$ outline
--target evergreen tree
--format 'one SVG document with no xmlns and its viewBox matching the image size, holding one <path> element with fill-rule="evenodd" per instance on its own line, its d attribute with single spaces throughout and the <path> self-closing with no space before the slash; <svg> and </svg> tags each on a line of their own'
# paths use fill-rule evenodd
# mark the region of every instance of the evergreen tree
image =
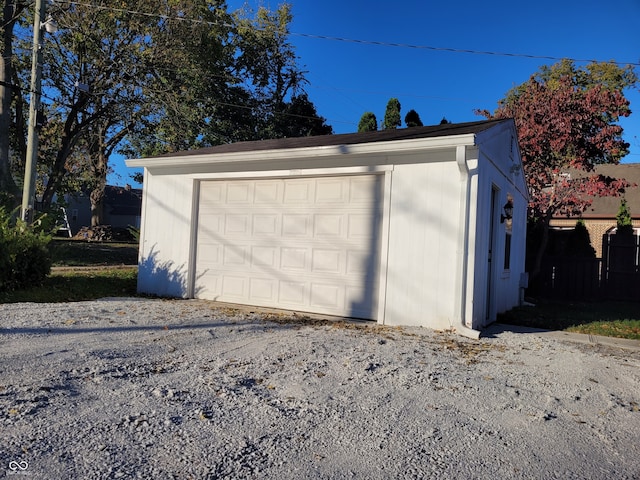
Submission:
<svg viewBox="0 0 640 480">
<path fill-rule="evenodd" d="M 309 99 L 306 92 L 292 97 L 290 102 L 283 105 L 283 111 L 276 114 L 270 134 L 269 138 L 277 138 L 284 137 L 289 138 L 306 136 L 325 135 L 329 135 L 333 133 L 332 127 L 326 124 L 324 117 L 319 116 L 314 105 Z"/>
<path fill-rule="evenodd" d="M 401 106 L 399 100 L 396 98 L 392 98 L 388 101 L 385 113 L 383 124 L 383 129 L 395 129 L 401 125 L 401 114 L 400 116 Z"/>
<path fill-rule="evenodd" d="M 622 199 L 616 218 L 617 230 L 617 234 L 629 235 L 633 233 L 632 219 L 628 205 L 625 199 Z"/>
<path fill-rule="evenodd" d="M 584 220 L 580 219 L 576 222 L 575 229 L 571 232 L 566 250 L 564 256 L 587 258 L 595 258 L 596 254 L 595 250 L 591 244 L 590 236 L 585 224 Z"/>
<path fill-rule="evenodd" d="M 422 122 L 418 113 L 413 109 L 411 109 L 406 115 L 404 120 L 407 127 L 410 127 L 423 126 L 423 122 Z"/>
<path fill-rule="evenodd" d="M 375 114 L 372 112 L 365 112 L 362 116 L 359 122 L 358 127 L 358 132 L 362 132 L 377 131 L 377 120 Z"/>
</svg>

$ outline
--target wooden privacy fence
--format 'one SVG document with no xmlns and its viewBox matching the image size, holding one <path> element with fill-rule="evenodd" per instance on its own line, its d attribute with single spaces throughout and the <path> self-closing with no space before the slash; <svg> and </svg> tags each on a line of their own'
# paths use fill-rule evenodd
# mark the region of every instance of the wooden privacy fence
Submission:
<svg viewBox="0 0 640 480">
<path fill-rule="evenodd" d="M 544 257 L 539 275 L 531 281 L 527 294 L 557 300 L 602 300 L 606 299 L 632 301 L 640 301 L 640 236 L 604 235 L 603 240 L 603 258 L 557 257 Z"/>
<path fill-rule="evenodd" d="M 600 276 L 602 261 L 596 258 L 547 257 L 543 259 L 540 273 L 531 283 L 528 293 L 535 296 L 558 300 L 576 300 L 601 299 L 601 281 Z"/>
<path fill-rule="evenodd" d="M 632 235 L 603 235 L 602 283 L 605 291 L 606 298 L 618 300 L 640 300 L 640 236 Z"/>
</svg>

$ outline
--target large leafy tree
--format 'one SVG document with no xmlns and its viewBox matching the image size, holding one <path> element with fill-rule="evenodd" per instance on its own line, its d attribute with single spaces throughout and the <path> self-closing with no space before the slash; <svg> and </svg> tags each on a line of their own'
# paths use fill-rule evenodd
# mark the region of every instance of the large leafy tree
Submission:
<svg viewBox="0 0 640 480">
<path fill-rule="evenodd" d="M 296 120 L 286 115 L 287 109 L 292 108 L 291 100 L 303 92 L 302 88 L 306 82 L 303 71 L 299 68 L 295 51 L 289 40 L 289 26 L 292 20 L 291 6 L 285 3 L 273 12 L 261 6 L 253 16 L 243 9 L 234 14 L 237 27 L 234 43 L 237 49 L 237 77 L 244 79 L 243 86 L 253 94 L 251 105 L 255 118 L 255 139 L 285 137 L 289 126 L 284 124 L 289 122 L 294 129 Z"/>
<path fill-rule="evenodd" d="M 593 172 L 598 164 L 619 162 L 628 152 L 629 145 L 622 139 L 622 128 L 616 121 L 630 114 L 629 103 L 622 90 L 637 83 L 632 68 L 623 68 L 611 63 L 593 63 L 581 68 L 566 60 L 550 67 L 544 67 L 523 84 L 508 92 L 495 112 L 480 111 L 486 118 L 514 118 L 517 127 L 522 160 L 530 195 L 529 213 L 531 218 L 543 231 L 532 273 L 537 274 L 547 242 L 549 224 L 553 215 L 579 215 L 591 204 L 593 196 L 608 196 L 621 194 L 627 184 L 624 180 L 607 178 Z"/>
<path fill-rule="evenodd" d="M 43 74 L 49 98 L 48 107 L 54 128 L 44 129 L 39 161 L 42 175 L 46 180 L 43 186 L 43 204 L 50 205 L 55 195 L 77 190 L 81 187 L 89 188 L 92 207 L 92 225 L 101 223 L 104 189 L 109 168 L 107 160 L 123 139 L 149 110 L 144 98 L 144 86 L 148 83 L 152 70 L 149 54 L 152 47 L 154 21 L 150 17 L 131 15 L 121 9 L 74 3 L 54 11 L 59 27 L 58 33 L 45 43 L 45 55 L 47 59 L 43 66 Z M 144 9 L 150 2 L 138 1 L 127 4 L 134 9 Z"/>
<path fill-rule="evenodd" d="M 331 129 L 317 113 L 302 88 L 305 80 L 292 47 L 287 40 L 291 8 L 285 5 L 274 12 L 261 8 L 254 17 L 228 12 L 224 0 L 137 0 L 116 3 L 103 0 L 90 3 L 58 2 L 49 9 L 59 23 L 59 30 L 44 43 L 43 89 L 47 94 L 43 107 L 49 120 L 40 132 L 38 189 L 46 205 L 51 203 L 55 195 L 89 187 L 95 224 L 101 223 L 101 206 L 111 154 L 118 151 L 130 155 L 143 156 L 236 141 L 287 136 L 331 133 Z M 14 151 L 24 158 L 25 95 L 17 95 L 12 125 L 16 127 Z M 16 55 L 16 83 L 27 86 L 29 79 L 29 55 Z M 0 141 L 9 137 L 0 130 Z"/>
<path fill-rule="evenodd" d="M 331 126 L 326 124 L 326 120 L 318 115 L 315 107 L 308 97 L 306 93 L 302 93 L 291 98 L 291 100 L 283 105 L 282 111 L 275 112 L 273 124 L 273 138 L 311 136 L 332 134 L 333 130 Z"/>
<path fill-rule="evenodd" d="M 246 130 L 255 131 L 255 121 L 253 117 L 251 103 L 253 96 L 242 88 L 236 71 L 237 49 L 234 43 L 236 35 L 233 16 L 227 12 L 224 1 L 193 1 L 181 0 L 168 3 L 165 12 L 166 18 L 161 21 L 153 34 L 153 48 L 150 52 L 150 60 L 154 70 L 145 86 L 145 99 L 153 108 L 139 125 L 134 135 L 128 138 L 128 150 L 131 155 L 145 156 L 223 143 L 252 139 L 253 135 L 246 135 Z"/>
<path fill-rule="evenodd" d="M 292 18 L 290 6 L 285 3 L 274 12 L 260 7 L 255 13 L 243 9 L 229 14 L 222 7 L 215 11 L 209 9 L 200 13 L 205 29 L 187 34 L 180 24 L 171 25 L 171 34 L 164 37 L 167 50 L 175 49 L 175 38 L 197 38 L 180 46 L 178 67 L 159 73 L 155 89 L 149 92 L 151 101 L 157 108 L 156 113 L 147 118 L 136 135 L 129 137 L 128 152 L 132 155 L 150 155 L 179 150 L 246 140 L 327 134 L 333 133 L 324 118 L 320 117 L 303 89 L 305 79 L 293 47 L 288 40 L 290 22 Z M 228 28 L 216 33 L 215 26 Z M 199 24 L 191 27 L 199 30 Z"/>
</svg>

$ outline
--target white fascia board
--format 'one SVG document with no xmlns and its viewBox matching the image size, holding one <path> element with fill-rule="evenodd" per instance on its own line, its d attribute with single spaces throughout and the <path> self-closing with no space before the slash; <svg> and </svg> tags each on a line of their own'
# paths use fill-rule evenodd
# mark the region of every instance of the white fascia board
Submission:
<svg viewBox="0 0 640 480">
<path fill-rule="evenodd" d="M 306 159 L 325 157 L 337 157 L 347 155 L 397 154 L 459 146 L 464 145 L 468 146 L 475 145 L 475 134 L 460 135 L 368 143 L 310 147 L 286 149 L 260 150 L 215 154 L 215 153 L 172 156 L 168 157 L 156 157 L 125 160 L 125 164 L 129 167 L 157 168 L 179 166 L 233 163 L 244 162 L 268 162 L 281 160 Z"/>
<path fill-rule="evenodd" d="M 393 166 L 389 165 L 378 165 L 373 167 L 364 166 L 360 167 L 356 166 L 352 167 L 336 167 L 301 169 L 274 170 L 254 171 L 240 171 L 205 173 L 193 173 L 187 175 L 198 180 L 221 179 L 248 179 L 305 177 L 328 176 L 344 176 L 374 174 L 381 174 L 389 171 L 393 171 Z"/>
</svg>

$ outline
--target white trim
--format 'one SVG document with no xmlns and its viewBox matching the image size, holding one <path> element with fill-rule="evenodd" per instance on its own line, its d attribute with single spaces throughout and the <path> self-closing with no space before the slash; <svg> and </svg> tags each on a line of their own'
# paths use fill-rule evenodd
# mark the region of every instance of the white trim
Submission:
<svg viewBox="0 0 640 480">
<path fill-rule="evenodd" d="M 334 167 L 307 169 L 274 170 L 266 171 L 242 171 L 211 173 L 202 173 L 184 174 L 188 178 L 193 178 L 197 180 L 216 180 L 278 178 L 303 177 L 334 176 L 360 175 L 367 174 L 378 174 L 393 170 L 393 165 L 376 165 L 374 166 Z"/>
<path fill-rule="evenodd" d="M 125 160 L 125 164 L 129 167 L 159 168 L 166 167 L 205 165 L 232 163 L 236 164 L 248 162 L 254 162 L 265 163 L 277 160 L 307 159 L 311 160 L 320 157 L 334 157 L 393 153 L 394 155 L 441 148 L 475 145 L 475 133 L 451 136 L 433 137 L 417 139 L 367 143 L 338 145 L 266 150 L 255 150 L 240 152 L 198 154 L 163 157 L 155 157 Z"/>
<path fill-rule="evenodd" d="M 378 278 L 378 303 L 377 324 L 385 324 L 386 304 L 388 269 L 390 226 L 391 197 L 392 191 L 392 171 L 389 170 L 384 172 L 383 185 L 383 198 L 380 239 L 380 244 Z"/>
<path fill-rule="evenodd" d="M 140 267 L 142 263 L 146 249 L 144 245 L 147 242 L 146 237 L 146 228 L 145 228 L 147 216 L 148 193 L 148 189 L 144 187 L 142 196 L 141 207 L 138 246 L 138 266 Z M 147 170 L 145 169 L 143 172 L 143 185 L 148 185 L 149 177 Z"/>
<path fill-rule="evenodd" d="M 471 199 L 471 173 L 470 164 L 472 160 L 467 160 L 467 146 L 461 145 L 456 148 L 456 162 L 460 175 L 460 205 L 459 232 L 457 242 L 457 256 L 458 264 L 456 270 L 456 287 L 460 288 L 460 300 L 454 308 L 454 314 L 457 318 L 451 320 L 451 327 L 460 334 L 469 338 L 478 339 L 481 332 L 473 329 L 473 318 L 471 318 L 471 325 L 468 324 L 467 302 L 474 302 L 474 292 L 469 290 L 469 275 L 470 247 L 469 243 Z M 475 268 L 472 263 L 471 271 Z"/>
<path fill-rule="evenodd" d="M 192 202 L 190 226 L 187 276 L 187 298 L 195 298 L 196 268 L 197 249 L 199 216 L 200 196 L 201 182 L 198 180 L 194 180 L 192 190 Z"/>
</svg>

